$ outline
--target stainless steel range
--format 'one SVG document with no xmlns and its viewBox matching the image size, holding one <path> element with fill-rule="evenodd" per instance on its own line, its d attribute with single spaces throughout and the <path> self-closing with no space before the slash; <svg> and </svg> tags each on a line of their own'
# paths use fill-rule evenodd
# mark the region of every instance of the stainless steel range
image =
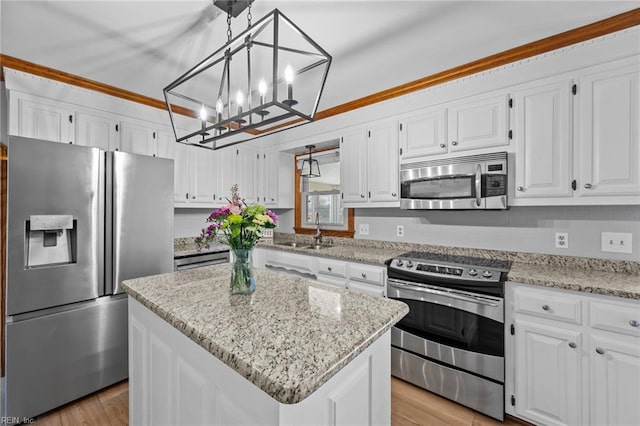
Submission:
<svg viewBox="0 0 640 426">
<path fill-rule="evenodd" d="M 504 284 L 510 264 L 505 261 L 417 252 L 409 252 L 387 262 L 388 268 L 387 294 L 389 298 L 401 300 L 409 305 L 411 312 L 392 328 L 392 375 L 498 419 L 502 420 L 504 415 Z"/>
</svg>

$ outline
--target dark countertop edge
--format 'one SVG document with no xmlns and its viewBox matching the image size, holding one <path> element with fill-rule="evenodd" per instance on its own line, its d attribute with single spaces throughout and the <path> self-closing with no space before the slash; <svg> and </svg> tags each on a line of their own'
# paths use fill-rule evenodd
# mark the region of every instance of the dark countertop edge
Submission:
<svg viewBox="0 0 640 426">
<path fill-rule="evenodd" d="M 275 400 L 283 404 L 293 404 L 301 402 L 317 390 L 360 354 L 410 311 L 408 306 L 400 301 L 405 307 L 371 335 L 369 339 L 364 341 L 331 367 L 311 384 L 308 391 L 303 391 L 285 384 L 278 386 L 282 391 L 276 395 L 270 393 L 267 384 L 275 385 L 274 382 L 251 366 L 243 362 L 245 368 L 251 372 L 249 377 L 241 373 L 222 359 L 235 358 L 234 354 L 230 354 L 216 345 L 219 354 L 213 353 L 210 348 L 215 346 L 209 338 L 203 339 L 199 342 L 194 337 L 199 335 L 199 331 L 192 327 L 182 318 L 176 319 L 185 324 L 185 330 L 178 329 L 172 322 L 172 315 L 166 310 L 155 304 L 130 287 L 123 281 L 122 286 L 126 293 L 155 314 L 172 327 L 237 373 L 253 384 Z M 250 378 L 256 378 L 262 380 L 254 380 Z"/>
</svg>

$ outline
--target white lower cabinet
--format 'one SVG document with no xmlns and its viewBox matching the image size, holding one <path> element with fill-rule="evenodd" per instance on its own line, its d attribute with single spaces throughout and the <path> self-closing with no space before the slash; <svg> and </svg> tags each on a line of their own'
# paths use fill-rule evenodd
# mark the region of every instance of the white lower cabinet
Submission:
<svg viewBox="0 0 640 426">
<path fill-rule="evenodd" d="M 506 375 L 505 392 L 507 413 L 539 425 L 640 425 L 640 301 L 531 286 L 522 284 L 508 283 L 506 291 L 506 343 L 505 351 Z"/>
<path fill-rule="evenodd" d="M 257 267 L 264 267 L 268 269 L 277 270 L 314 279 L 322 283 L 334 286 L 381 297 L 385 295 L 386 271 L 385 267 L 341 260 L 263 248 L 254 248 L 253 264 Z"/>
</svg>

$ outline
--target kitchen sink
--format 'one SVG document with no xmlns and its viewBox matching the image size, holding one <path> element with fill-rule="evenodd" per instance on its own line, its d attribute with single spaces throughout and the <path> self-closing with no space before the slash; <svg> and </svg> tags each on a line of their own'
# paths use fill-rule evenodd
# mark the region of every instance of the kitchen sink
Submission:
<svg viewBox="0 0 640 426">
<path fill-rule="evenodd" d="M 334 247 L 333 245 L 324 244 L 321 244 L 317 245 L 312 245 L 300 247 L 303 249 L 306 249 L 319 250 Z"/>
</svg>

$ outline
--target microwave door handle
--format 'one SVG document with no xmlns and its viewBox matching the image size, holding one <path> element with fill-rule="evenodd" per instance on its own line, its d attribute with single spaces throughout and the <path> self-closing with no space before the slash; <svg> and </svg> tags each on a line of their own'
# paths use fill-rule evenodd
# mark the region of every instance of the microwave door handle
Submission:
<svg viewBox="0 0 640 426">
<path fill-rule="evenodd" d="M 435 289 L 427 288 L 420 286 L 416 286 L 409 284 L 403 283 L 396 281 L 392 281 L 394 282 L 389 285 L 400 290 L 405 289 L 448 297 L 454 299 L 485 305 L 493 307 L 497 307 L 499 305 L 497 303 L 493 303 L 482 298 L 471 296 L 473 295 L 462 295 L 453 291 L 440 291 Z"/>
<path fill-rule="evenodd" d="M 475 182 L 476 198 L 476 206 L 479 207 L 481 206 L 481 189 L 482 169 L 481 164 L 476 164 Z"/>
</svg>

